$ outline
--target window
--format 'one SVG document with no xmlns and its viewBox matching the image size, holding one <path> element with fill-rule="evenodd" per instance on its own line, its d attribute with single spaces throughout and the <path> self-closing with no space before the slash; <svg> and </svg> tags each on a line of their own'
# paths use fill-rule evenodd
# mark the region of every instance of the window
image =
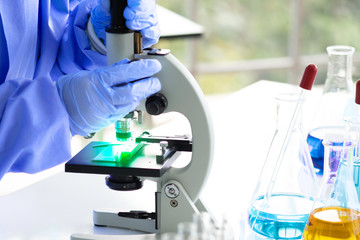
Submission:
<svg viewBox="0 0 360 240">
<path fill-rule="evenodd" d="M 292 83 L 297 83 L 306 65 L 310 63 L 316 63 L 320 69 L 315 84 L 322 84 L 326 77 L 327 63 L 326 47 L 330 45 L 350 45 L 360 52 L 360 2 L 356 0 L 343 0 L 337 1 L 319 0 L 315 1 L 303 0 L 224 0 L 220 1 L 208 0 L 192 0 L 180 1 L 158 0 L 157 3 L 191 19 L 197 22 L 205 27 L 205 35 L 198 39 L 182 40 L 160 40 L 159 47 L 171 48 L 173 54 L 188 66 L 195 76 L 204 92 L 208 94 L 230 92 L 237 90 L 249 84 L 261 79 Z M 360 76 L 359 68 L 360 62 L 359 55 L 355 53 L 353 81 L 357 80 Z"/>
</svg>

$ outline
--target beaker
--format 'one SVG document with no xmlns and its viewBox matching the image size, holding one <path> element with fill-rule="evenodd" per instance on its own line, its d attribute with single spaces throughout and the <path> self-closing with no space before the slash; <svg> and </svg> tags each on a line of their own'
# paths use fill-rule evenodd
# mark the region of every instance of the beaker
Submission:
<svg viewBox="0 0 360 240">
<path fill-rule="evenodd" d="M 269 150 L 249 208 L 249 224 L 251 229 L 259 234 L 270 238 L 279 239 L 300 239 L 313 204 L 313 201 L 318 189 L 318 184 L 304 134 L 302 130 L 302 107 L 305 99 L 297 94 L 283 94 L 276 97 L 277 105 L 277 124 Z M 298 109 L 297 114 L 293 114 L 295 109 Z"/>
<path fill-rule="evenodd" d="M 322 140 L 328 136 L 328 134 L 341 133 L 344 131 L 344 126 L 343 119 L 347 116 L 356 115 L 357 108 L 354 102 L 353 84 L 352 77 L 352 59 L 355 49 L 349 46 L 327 46 L 328 61 L 327 77 L 324 86 L 322 95 L 313 120 L 310 129 L 307 140 L 314 167 L 320 171 L 323 169 L 324 149 L 322 142 Z"/>
<path fill-rule="evenodd" d="M 360 220 L 359 203 L 353 179 L 353 156 L 354 144 L 345 138 L 339 138 L 338 140 L 330 139 L 325 139 L 323 142 L 325 149 L 325 161 L 326 165 L 324 169 L 324 175 L 320 190 L 304 231 L 303 240 L 312 240 L 325 239 L 329 240 L 342 239 L 360 239 Z M 337 171 L 331 168 L 331 162 L 336 162 L 334 169 L 338 163 Z"/>
</svg>

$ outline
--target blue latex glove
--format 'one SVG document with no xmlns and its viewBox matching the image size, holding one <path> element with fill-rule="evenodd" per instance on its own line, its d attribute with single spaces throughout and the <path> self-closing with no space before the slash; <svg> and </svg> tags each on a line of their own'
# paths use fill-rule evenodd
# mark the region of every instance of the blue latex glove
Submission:
<svg viewBox="0 0 360 240">
<path fill-rule="evenodd" d="M 158 23 L 158 17 L 157 17 L 155 0 L 127 0 L 128 4 L 124 11 L 124 16 L 126 20 L 126 25 L 129 29 L 138 31 L 142 34 L 143 40 L 143 47 L 146 48 L 151 46 L 157 42 L 160 36 L 160 29 Z M 93 26 L 94 30 L 98 37 L 106 44 L 105 33 L 105 28 L 110 25 L 111 20 L 110 13 L 110 0 L 98 0 L 101 2 L 91 11 L 91 22 Z"/>
<path fill-rule="evenodd" d="M 75 74 L 61 77 L 58 81 L 57 85 L 60 97 L 67 110 L 70 120 L 70 128 L 73 135 L 77 134 L 85 136 L 90 133 L 98 131 L 119 119 L 135 109 L 141 100 L 153 94 L 162 88 L 158 79 L 154 77 L 149 77 L 162 70 L 159 61 L 150 59 L 131 62 L 125 58 L 124 60 L 107 67 L 91 71 L 81 71 Z"/>
</svg>

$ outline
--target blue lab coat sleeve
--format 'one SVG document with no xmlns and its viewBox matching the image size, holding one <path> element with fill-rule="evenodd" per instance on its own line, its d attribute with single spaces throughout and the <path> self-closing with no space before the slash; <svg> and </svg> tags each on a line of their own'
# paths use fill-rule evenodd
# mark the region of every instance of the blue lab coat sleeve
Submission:
<svg viewBox="0 0 360 240">
<path fill-rule="evenodd" d="M 66 74 L 71 74 L 83 70 L 92 70 L 106 65 L 107 60 L 105 56 L 91 49 L 91 45 L 86 32 L 87 24 L 90 17 L 91 10 L 96 6 L 98 0 L 88 0 L 82 2 L 69 12 L 68 26 L 63 36 L 61 43 L 57 60 L 57 64 L 52 72 L 61 72 L 59 76 Z M 53 76 L 54 79 L 57 79 L 57 76 Z"/>
<path fill-rule="evenodd" d="M 58 98 L 55 86 L 51 80 L 47 78 L 40 77 L 34 80 L 15 79 L 4 82 L 0 87 L 0 108 L 1 112 L 0 117 L 0 177 L 9 172 L 21 172 L 34 173 L 52 167 L 69 159 L 70 155 L 70 139 L 69 126 L 66 112 Z"/>
<path fill-rule="evenodd" d="M 104 56 L 92 51 L 85 31 L 90 11 L 97 4 L 95 0 L 78 1 L 58 0 L 2 0 L 0 7 L 0 16 L 3 26 L 0 32 L 4 37 L 5 41 L 0 41 L 0 47 L 8 51 L 0 51 L 2 62 L 7 62 L 8 70 L 0 72 L 0 112 L 0 179 L 8 172 L 20 172 L 35 173 L 49 168 L 64 162 L 70 158 L 70 142 L 71 136 L 68 115 L 60 100 L 55 84 L 58 77 L 85 69 L 92 69 L 105 65 L 106 60 Z"/>
</svg>

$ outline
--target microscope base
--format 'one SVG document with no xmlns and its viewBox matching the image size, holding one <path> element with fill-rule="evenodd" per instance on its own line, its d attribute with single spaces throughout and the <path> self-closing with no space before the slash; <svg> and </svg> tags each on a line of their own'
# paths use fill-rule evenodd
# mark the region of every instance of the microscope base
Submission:
<svg viewBox="0 0 360 240">
<path fill-rule="evenodd" d="M 74 234 L 71 236 L 71 240 L 156 240 L 161 238 L 155 234 L 135 235 L 101 235 L 81 234 Z"/>
<path fill-rule="evenodd" d="M 163 185 L 161 193 L 156 193 L 157 199 L 157 208 L 158 210 L 156 214 L 158 219 L 158 223 L 155 219 L 140 219 L 124 217 L 119 217 L 118 212 L 106 212 L 94 211 L 94 224 L 100 226 L 118 227 L 151 233 L 156 233 L 177 232 L 177 225 L 182 222 L 191 222 L 192 220 L 193 214 L 197 214 L 201 212 L 209 212 L 200 199 L 199 199 L 194 203 L 180 183 L 176 181 L 170 181 Z M 71 236 L 72 240 L 104 240 L 106 239 L 113 240 L 129 239 L 129 235 L 120 236 L 84 234 L 75 234 Z M 157 239 L 155 234 L 145 234 L 146 240 Z M 156 228 L 156 224 L 160 224 L 160 227 Z"/>
<path fill-rule="evenodd" d="M 94 210 L 93 213 L 94 225 L 99 226 L 119 227 L 122 228 L 135 230 L 144 232 L 149 233 L 156 233 L 160 232 L 156 229 L 156 220 L 152 219 L 141 219 L 122 217 L 118 216 L 118 212 L 103 212 Z"/>
</svg>

